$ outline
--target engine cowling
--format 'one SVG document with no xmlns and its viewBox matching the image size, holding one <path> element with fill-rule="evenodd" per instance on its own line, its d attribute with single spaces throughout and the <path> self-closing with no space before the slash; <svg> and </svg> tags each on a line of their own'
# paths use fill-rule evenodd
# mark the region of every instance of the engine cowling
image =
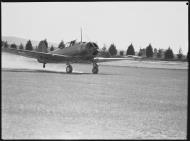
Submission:
<svg viewBox="0 0 190 141">
<path fill-rule="evenodd" d="M 92 42 L 88 42 L 86 46 L 86 51 L 87 49 L 88 54 L 90 54 L 94 56 L 98 54 L 98 45 L 97 44 Z"/>
</svg>

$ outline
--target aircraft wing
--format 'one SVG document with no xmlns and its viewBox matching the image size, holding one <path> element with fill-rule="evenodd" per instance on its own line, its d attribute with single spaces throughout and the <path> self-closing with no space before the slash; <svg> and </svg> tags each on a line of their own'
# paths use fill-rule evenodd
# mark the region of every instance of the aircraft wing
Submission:
<svg viewBox="0 0 190 141">
<path fill-rule="evenodd" d="M 27 50 L 15 49 L 10 49 L 17 52 L 15 53 L 17 53 L 24 56 L 28 56 L 29 57 L 39 59 L 37 58 L 44 56 L 42 57 L 48 58 L 52 58 L 53 57 L 62 59 L 66 59 L 73 58 L 72 56 L 64 55 L 56 54 L 41 52 Z"/>
<path fill-rule="evenodd" d="M 133 60 L 136 58 L 132 57 L 118 58 L 105 58 L 101 57 L 97 57 L 93 59 L 97 62 L 108 62 L 115 61 L 128 60 Z"/>
</svg>

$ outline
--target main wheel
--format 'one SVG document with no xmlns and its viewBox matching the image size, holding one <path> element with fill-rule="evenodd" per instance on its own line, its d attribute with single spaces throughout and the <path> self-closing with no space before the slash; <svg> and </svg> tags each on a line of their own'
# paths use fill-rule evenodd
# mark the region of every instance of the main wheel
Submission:
<svg viewBox="0 0 190 141">
<path fill-rule="evenodd" d="M 73 70 L 71 65 L 68 65 L 66 68 L 66 72 L 68 73 L 72 73 L 72 69 Z"/>
<path fill-rule="evenodd" d="M 97 74 L 98 72 L 98 66 L 94 67 L 93 66 L 92 72 L 93 74 Z"/>
</svg>

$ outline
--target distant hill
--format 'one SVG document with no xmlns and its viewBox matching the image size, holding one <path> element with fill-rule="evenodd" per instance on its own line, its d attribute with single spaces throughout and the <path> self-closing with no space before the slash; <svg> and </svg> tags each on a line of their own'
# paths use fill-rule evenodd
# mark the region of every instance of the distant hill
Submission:
<svg viewBox="0 0 190 141">
<path fill-rule="evenodd" d="M 2 36 L 2 41 L 7 41 L 9 45 L 10 44 L 15 43 L 16 45 L 20 45 L 21 43 L 25 46 L 27 42 L 29 39 L 23 38 L 12 36 Z M 30 39 L 32 43 L 32 44 L 35 48 L 36 45 L 37 47 L 40 41 L 38 41 Z M 48 47 L 51 47 L 52 44 L 55 48 L 56 47 L 59 45 L 57 43 L 49 42 L 48 43 Z"/>
</svg>

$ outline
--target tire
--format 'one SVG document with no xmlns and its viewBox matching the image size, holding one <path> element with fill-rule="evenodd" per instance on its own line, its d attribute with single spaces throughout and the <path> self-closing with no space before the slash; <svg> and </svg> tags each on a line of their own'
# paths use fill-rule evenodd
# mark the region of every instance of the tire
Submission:
<svg viewBox="0 0 190 141">
<path fill-rule="evenodd" d="M 66 72 L 68 73 L 72 73 L 72 69 L 73 70 L 71 65 L 68 65 L 66 68 Z"/>
<path fill-rule="evenodd" d="M 98 72 L 98 67 L 93 67 L 92 72 L 93 74 L 97 74 Z"/>
</svg>

